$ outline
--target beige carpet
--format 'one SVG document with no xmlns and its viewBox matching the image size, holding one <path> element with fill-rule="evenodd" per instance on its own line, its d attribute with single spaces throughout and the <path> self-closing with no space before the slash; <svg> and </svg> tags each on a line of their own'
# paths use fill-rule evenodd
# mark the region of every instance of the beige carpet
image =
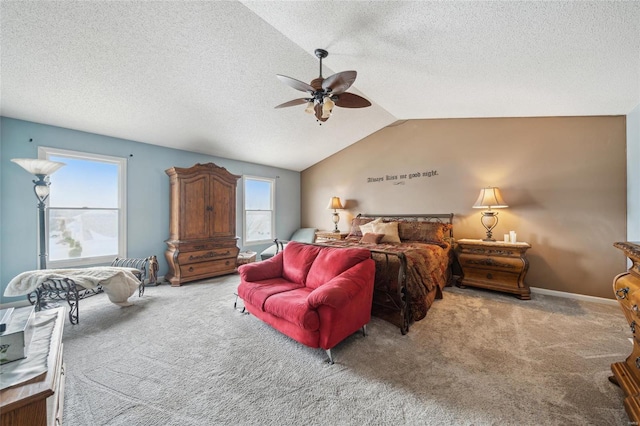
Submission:
<svg viewBox="0 0 640 426">
<path fill-rule="evenodd" d="M 369 323 L 369 336 L 353 335 L 334 349 L 335 365 L 327 365 L 323 350 L 306 348 L 267 326 L 253 316 L 240 314 L 232 308 L 239 277 L 233 275 L 176 288 L 165 285 L 147 288 L 143 298 L 133 297 L 134 306 L 123 308 L 113 305 L 103 294 L 80 302 L 80 325 L 65 324 L 64 343 L 66 374 L 64 424 L 70 426 L 121 425 L 308 425 L 627 425 L 622 391 L 609 382 L 610 364 L 625 359 L 631 351 L 630 333 L 619 307 L 534 294 L 532 301 L 520 301 L 512 296 L 480 290 L 448 288 L 443 299 L 436 302 L 424 320 L 413 325 L 409 334 L 403 337 L 395 326 L 375 318 Z"/>
</svg>

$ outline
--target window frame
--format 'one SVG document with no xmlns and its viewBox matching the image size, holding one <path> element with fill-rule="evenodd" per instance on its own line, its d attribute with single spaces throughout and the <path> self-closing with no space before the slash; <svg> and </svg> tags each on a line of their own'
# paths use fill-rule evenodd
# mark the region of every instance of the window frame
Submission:
<svg viewBox="0 0 640 426">
<path fill-rule="evenodd" d="M 118 166 L 118 208 L 118 253 L 108 255 L 60 260 L 53 261 L 47 256 L 47 268 L 63 268 L 104 264 L 110 264 L 116 257 L 123 258 L 127 258 L 127 194 L 126 190 L 127 174 L 127 158 L 79 151 L 62 149 L 47 147 L 38 147 L 38 158 L 49 160 L 51 156 L 60 156 L 83 160 L 101 162 L 115 164 Z M 47 253 L 49 253 L 50 230 L 49 199 L 46 199 L 46 230 L 47 234 L 45 239 L 47 246 Z M 55 181 L 55 173 L 51 178 Z M 56 208 L 65 209 L 65 207 L 61 206 Z M 55 184 L 51 186 L 55 191 Z M 94 210 L 99 210 L 102 208 L 98 208 Z"/>
<path fill-rule="evenodd" d="M 275 237 L 276 233 L 275 219 L 276 215 L 275 192 L 276 192 L 276 179 L 272 178 L 248 175 L 243 175 L 243 188 L 242 186 L 243 194 L 242 200 L 243 204 L 242 206 L 243 214 L 242 218 L 243 230 L 243 246 L 263 245 L 267 243 L 272 243 Z M 247 211 L 271 211 L 271 239 L 259 240 L 255 240 L 247 241 Z M 250 180 L 268 182 L 270 185 L 271 190 L 270 196 L 271 210 L 247 210 L 246 206 L 247 202 L 247 181 Z"/>
</svg>

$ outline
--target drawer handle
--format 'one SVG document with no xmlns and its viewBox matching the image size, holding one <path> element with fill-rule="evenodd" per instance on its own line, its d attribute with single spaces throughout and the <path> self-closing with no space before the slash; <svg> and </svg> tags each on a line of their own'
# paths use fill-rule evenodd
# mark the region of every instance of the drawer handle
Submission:
<svg viewBox="0 0 640 426">
<path fill-rule="evenodd" d="M 640 357 L 637 357 L 635 361 L 636 368 L 640 369 Z"/>
<path fill-rule="evenodd" d="M 625 299 L 629 291 L 629 287 L 625 287 L 625 288 L 620 289 L 615 292 L 617 298 L 621 299 Z"/>
<path fill-rule="evenodd" d="M 193 267 L 189 267 L 189 272 L 193 272 L 194 268 Z"/>
<path fill-rule="evenodd" d="M 635 334 L 636 327 L 636 323 L 635 320 L 631 322 L 630 327 L 632 334 Z"/>
<path fill-rule="evenodd" d="M 493 279 L 493 275 L 491 273 L 487 273 L 486 277 L 488 278 L 486 279 Z"/>
</svg>

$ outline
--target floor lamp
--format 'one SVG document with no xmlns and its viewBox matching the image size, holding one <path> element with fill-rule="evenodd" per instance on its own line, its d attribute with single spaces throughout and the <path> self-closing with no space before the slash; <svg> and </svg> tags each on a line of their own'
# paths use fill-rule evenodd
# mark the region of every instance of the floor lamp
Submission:
<svg viewBox="0 0 640 426">
<path fill-rule="evenodd" d="M 28 159 L 21 158 L 10 160 L 17 164 L 30 173 L 36 176 L 38 180 L 33 180 L 34 186 L 34 192 L 38 200 L 39 220 L 39 269 L 46 269 L 46 262 L 47 258 L 46 247 L 46 235 L 45 210 L 46 204 L 45 202 L 49 195 L 50 191 L 49 184 L 50 186 L 49 176 L 66 164 L 65 163 L 36 159 Z"/>
</svg>

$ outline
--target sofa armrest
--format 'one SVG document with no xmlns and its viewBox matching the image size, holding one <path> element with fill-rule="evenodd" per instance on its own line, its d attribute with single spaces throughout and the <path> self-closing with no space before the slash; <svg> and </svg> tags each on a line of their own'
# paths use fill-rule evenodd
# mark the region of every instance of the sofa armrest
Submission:
<svg viewBox="0 0 640 426">
<path fill-rule="evenodd" d="M 337 309 L 341 309 L 362 292 L 366 292 L 368 298 L 372 298 L 373 292 L 375 269 L 375 263 L 371 258 L 361 262 L 312 291 L 307 298 L 307 302 L 309 306 L 315 309 L 322 305 L 327 305 Z"/>
<path fill-rule="evenodd" d="M 237 269 L 239 273 L 242 281 L 248 282 L 252 282 L 281 277 L 283 272 L 283 254 L 281 252 L 276 255 L 266 260 L 242 265 Z"/>
</svg>

